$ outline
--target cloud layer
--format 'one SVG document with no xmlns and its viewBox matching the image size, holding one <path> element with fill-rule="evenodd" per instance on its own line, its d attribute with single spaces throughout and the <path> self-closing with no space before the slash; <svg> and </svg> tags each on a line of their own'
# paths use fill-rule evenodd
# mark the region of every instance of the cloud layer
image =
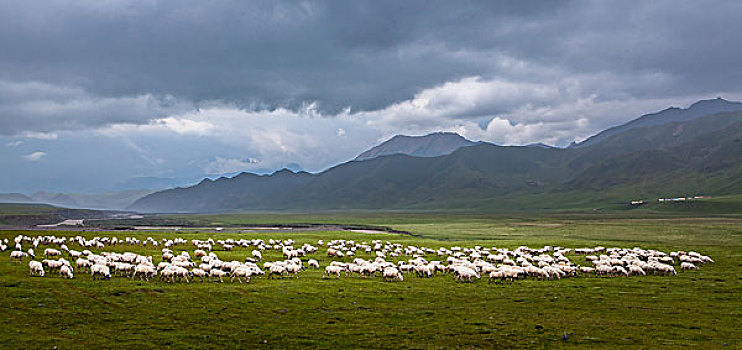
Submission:
<svg viewBox="0 0 742 350">
<path fill-rule="evenodd" d="M 472 139 L 512 145 L 540 142 L 562 146 L 651 111 L 686 105 L 703 98 L 742 99 L 742 47 L 736 44 L 742 28 L 742 2 L 597 2 L 577 1 L 532 3 L 505 1 L 470 2 L 376 1 L 370 2 L 272 1 L 268 2 L 119 0 L 103 2 L 78 1 L 0 2 L 0 142 L 3 167 L 12 169 L 0 191 L 57 185 L 69 180 L 52 181 L 38 174 L 54 172 L 55 176 L 77 180 L 92 169 L 90 159 L 99 160 L 95 172 L 107 169 L 112 177 L 197 175 L 270 170 L 295 162 L 314 172 L 349 159 L 378 142 L 393 135 L 453 131 Z"/>
</svg>

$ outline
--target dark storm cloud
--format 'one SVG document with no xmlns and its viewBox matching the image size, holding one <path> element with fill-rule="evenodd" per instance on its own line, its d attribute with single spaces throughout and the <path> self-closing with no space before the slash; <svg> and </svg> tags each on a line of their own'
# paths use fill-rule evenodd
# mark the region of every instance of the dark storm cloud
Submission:
<svg viewBox="0 0 742 350">
<path fill-rule="evenodd" d="M 0 165 L 8 171 L 0 191 L 69 188 L 87 189 L 103 168 L 105 181 L 123 181 L 132 176 L 174 176 L 276 168 L 294 162 L 313 172 L 349 159 L 382 140 L 399 133 L 419 135 L 434 131 L 456 131 L 471 139 L 506 144 L 544 143 L 562 146 L 641 115 L 673 105 L 685 107 L 696 100 L 721 95 L 729 99 L 742 99 L 742 48 L 740 44 L 742 2 L 720 1 L 285 1 L 26 0 L 0 2 L 0 147 Z M 50 174 L 51 178 L 39 178 L 33 174 Z"/>
<path fill-rule="evenodd" d="M 613 81 L 580 80 L 580 87 L 597 99 L 651 98 L 742 90 L 742 70 L 737 69 L 742 50 L 736 43 L 742 24 L 737 18 L 742 9 L 740 2 L 651 2 L 511 1 L 487 2 L 370 1 L 364 2 L 198 1 L 28 1 L 0 3 L 0 80 L 7 86 L 35 84 L 38 88 L 75 91 L 77 96 L 60 102 L 41 93 L 28 90 L 29 96 L 0 98 L 4 134 L 26 129 L 39 130 L 123 122 L 145 122 L 183 109 L 217 101 L 249 109 L 297 108 L 316 100 L 320 111 L 330 115 L 344 109 L 373 111 L 412 98 L 418 91 L 469 77 L 553 85 L 571 76 L 611 76 Z M 518 106 L 483 106 L 471 118 L 511 112 Z M 145 98 L 149 102 L 128 107 L 130 101 Z M 70 109 L 70 102 L 83 101 L 83 105 Z"/>
<path fill-rule="evenodd" d="M 319 101 L 321 108 L 335 111 L 341 108 L 374 109 L 408 98 L 420 89 L 465 76 L 486 73 L 487 67 L 449 55 L 449 50 L 467 50 L 476 55 L 493 48 L 487 38 L 497 29 L 499 20 L 511 17 L 529 19 L 555 7 L 510 4 L 483 7 L 475 3 L 465 4 L 416 2 L 305 2 L 208 2 L 198 1 L 30 2 L 2 3 L 0 10 L 0 44 L 5 49 L 0 59 L 1 78 L 13 82 L 42 82 L 59 86 L 81 88 L 96 96 L 117 97 L 147 94 L 170 95 L 193 101 L 222 100 L 243 105 L 272 108 L 279 106 L 297 107 L 306 101 Z"/>
</svg>

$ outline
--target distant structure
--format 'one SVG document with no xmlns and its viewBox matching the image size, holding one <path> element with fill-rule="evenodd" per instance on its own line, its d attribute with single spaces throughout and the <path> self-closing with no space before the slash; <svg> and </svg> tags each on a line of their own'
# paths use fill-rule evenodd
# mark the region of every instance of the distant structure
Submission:
<svg viewBox="0 0 742 350">
<path fill-rule="evenodd" d="M 710 198 L 712 197 L 706 196 L 695 195 L 693 196 L 682 197 L 668 198 L 659 198 L 658 201 L 659 203 L 678 202 L 682 202 L 700 200 Z"/>
</svg>

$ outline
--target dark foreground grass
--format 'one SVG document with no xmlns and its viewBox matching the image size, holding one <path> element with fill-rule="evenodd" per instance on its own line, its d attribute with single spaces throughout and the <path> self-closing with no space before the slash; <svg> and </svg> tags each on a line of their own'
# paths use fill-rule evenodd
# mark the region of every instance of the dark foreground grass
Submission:
<svg viewBox="0 0 742 350">
<path fill-rule="evenodd" d="M 17 266 L 8 262 L 6 252 L 0 262 L 0 344 L 8 348 L 130 348 L 134 347 L 189 348 L 464 348 L 530 347 L 631 348 L 742 348 L 742 222 L 735 219 L 636 220 L 620 219 L 491 219 L 473 216 L 449 219 L 431 217 L 432 225 L 416 216 L 406 224 L 399 216 L 393 222 L 371 221 L 420 234 L 423 238 L 400 235 L 369 235 L 345 232 L 246 233 L 246 238 L 293 238 L 299 243 L 336 238 L 363 240 L 381 239 L 427 247 L 480 245 L 514 248 L 520 245 L 610 246 L 697 250 L 713 257 L 717 263 L 676 277 L 578 278 L 555 281 L 527 281 L 501 286 L 481 280 L 471 284 L 457 284 L 447 275 L 424 280 L 408 275 L 402 283 L 383 283 L 380 278 L 366 279 L 358 278 L 322 279 L 320 271 L 304 271 L 299 279 L 270 280 L 258 277 L 248 284 L 193 283 L 189 285 L 131 281 L 122 277 L 100 282 L 78 273 L 72 281 L 55 277 L 29 278 L 27 263 Z M 54 232 L 61 235 L 79 234 L 104 236 L 175 237 L 176 233 L 128 232 Z M 235 233 L 189 233 L 176 234 L 186 238 L 238 238 Z M 222 259 L 244 259 L 250 251 L 241 249 L 230 252 L 217 252 Z M 111 250 L 156 254 L 157 250 L 121 246 Z M 0 232 L 0 238 L 12 238 L 17 232 Z M 329 260 L 324 255 L 316 255 L 323 267 Z M 266 255 L 267 260 L 276 260 L 277 252 Z"/>
</svg>

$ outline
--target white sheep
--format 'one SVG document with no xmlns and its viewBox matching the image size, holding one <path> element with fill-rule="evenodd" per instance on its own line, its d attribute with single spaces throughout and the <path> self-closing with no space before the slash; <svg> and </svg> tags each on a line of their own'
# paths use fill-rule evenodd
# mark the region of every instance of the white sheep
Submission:
<svg viewBox="0 0 742 350">
<path fill-rule="evenodd" d="M 253 258 L 258 259 L 260 261 L 264 260 L 263 259 L 262 254 L 259 250 L 252 250 L 251 254 Z"/>
<path fill-rule="evenodd" d="M 230 282 L 231 281 L 232 283 L 236 277 L 238 281 L 237 282 L 242 283 L 241 277 L 244 277 L 246 283 L 250 281 L 250 278 L 251 274 L 250 269 L 244 266 L 242 266 L 235 269 L 232 273 Z"/>
<path fill-rule="evenodd" d="M 142 280 L 148 281 L 155 276 L 156 276 L 157 272 L 154 266 L 142 264 L 137 264 L 134 269 L 134 273 L 132 275 L 132 279 L 138 277 Z"/>
<path fill-rule="evenodd" d="M 502 283 L 502 282 L 505 278 L 505 274 L 503 270 L 497 269 L 498 270 L 491 271 L 489 275 L 489 281 L 490 283 L 494 282 L 498 280 Z"/>
<path fill-rule="evenodd" d="M 330 265 L 325 268 L 325 272 L 323 276 L 323 278 L 329 277 L 331 275 L 336 275 L 337 278 L 340 278 L 340 275 L 343 270 L 344 272 L 344 268 L 340 266 Z"/>
<path fill-rule="evenodd" d="M 383 270 L 383 277 L 384 281 L 390 282 L 393 281 L 403 281 L 404 279 L 401 273 L 397 268 L 392 267 L 388 267 Z"/>
<path fill-rule="evenodd" d="M 45 273 L 43 267 L 41 263 L 37 261 L 31 260 L 29 262 L 30 276 L 35 276 L 44 277 Z"/>
<path fill-rule="evenodd" d="M 226 272 L 218 269 L 212 269 L 209 274 L 209 280 L 212 282 L 214 277 L 218 277 L 220 282 L 224 283 L 223 282 L 223 277 L 230 275 Z"/>
<path fill-rule="evenodd" d="M 195 268 L 191 270 L 191 274 L 194 278 L 195 279 L 196 277 L 200 278 L 201 282 L 204 282 L 204 277 L 206 277 L 207 273 L 207 272 L 203 270 L 198 268 Z"/>
<path fill-rule="evenodd" d="M 320 268 L 320 266 L 317 260 L 313 259 L 309 259 L 307 262 L 307 266 L 309 267 L 316 268 L 316 269 Z"/>
<path fill-rule="evenodd" d="M 680 267 L 682 271 L 683 270 L 693 270 L 698 269 L 698 267 L 692 263 L 688 262 L 682 262 Z"/>
<path fill-rule="evenodd" d="M 95 264 L 90 268 L 92 279 L 95 280 L 97 275 L 98 279 L 110 279 L 111 277 L 110 270 L 108 266 L 99 264 Z"/>
<path fill-rule="evenodd" d="M 628 273 L 632 275 L 637 275 L 646 276 L 646 272 L 639 266 L 635 265 L 630 265 L 629 268 Z"/>
<path fill-rule="evenodd" d="M 80 271 L 88 270 L 93 264 L 90 260 L 79 258 L 76 261 L 76 267 L 80 269 Z"/>
<path fill-rule="evenodd" d="M 71 279 L 74 277 L 73 274 L 72 268 L 66 265 L 64 265 L 60 267 L 59 272 L 59 276 L 62 277 Z"/>
<path fill-rule="evenodd" d="M 22 262 L 23 257 L 27 257 L 27 253 L 19 250 L 15 250 L 10 253 L 10 260 L 12 263 L 13 259 L 17 259 L 19 263 Z"/>
<path fill-rule="evenodd" d="M 274 264 L 270 266 L 268 279 L 272 278 L 272 276 L 277 275 L 283 278 L 284 274 L 288 273 L 287 272 L 285 267 L 275 263 Z"/>
<path fill-rule="evenodd" d="M 53 256 L 57 256 L 61 255 L 61 252 L 59 250 L 51 248 L 47 248 L 44 252 L 44 256 L 49 257 Z"/>
</svg>

